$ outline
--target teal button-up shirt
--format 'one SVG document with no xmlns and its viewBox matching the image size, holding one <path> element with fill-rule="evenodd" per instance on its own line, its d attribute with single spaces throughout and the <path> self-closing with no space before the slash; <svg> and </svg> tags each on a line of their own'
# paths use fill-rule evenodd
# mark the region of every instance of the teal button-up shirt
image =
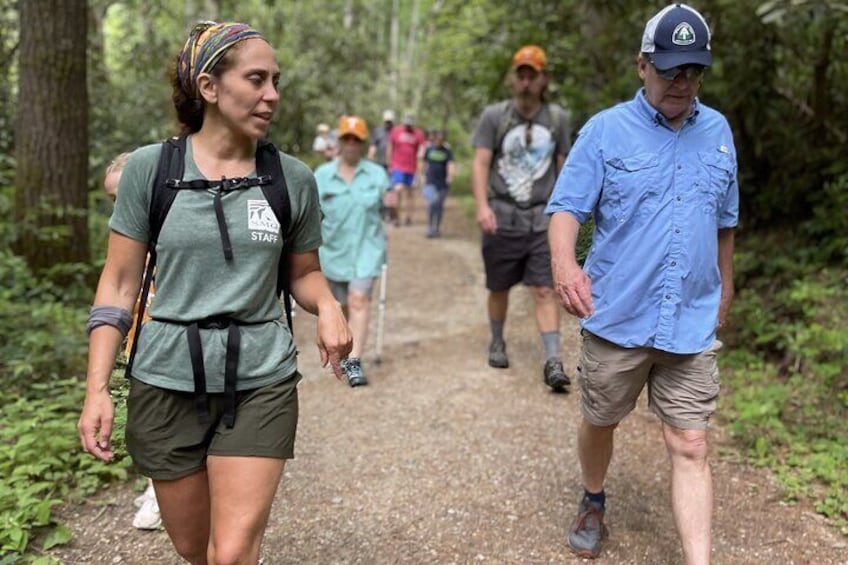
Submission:
<svg viewBox="0 0 848 565">
<path fill-rule="evenodd" d="M 360 160 L 351 183 L 346 182 L 338 173 L 338 158 L 318 167 L 315 172 L 323 218 L 321 231 L 323 243 L 319 249 L 319 254 L 322 270 L 329 281 L 346 282 L 356 278 L 366 278 L 379 276 L 382 266 L 386 260 L 386 239 L 381 217 L 382 196 L 390 187 L 388 175 L 383 167 L 367 159 Z"/>
</svg>

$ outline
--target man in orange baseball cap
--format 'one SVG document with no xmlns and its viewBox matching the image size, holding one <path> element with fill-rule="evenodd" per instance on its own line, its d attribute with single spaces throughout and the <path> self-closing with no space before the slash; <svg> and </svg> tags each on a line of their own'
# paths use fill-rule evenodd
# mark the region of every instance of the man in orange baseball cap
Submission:
<svg viewBox="0 0 848 565">
<path fill-rule="evenodd" d="M 542 370 L 543 382 L 554 391 L 566 392 L 571 384 L 561 361 L 560 329 L 560 308 L 553 288 L 547 232 L 549 218 L 543 211 L 570 146 L 570 129 L 566 112 L 561 106 L 544 101 L 549 81 L 547 57 L 543 49 L 535 45 L 524 45 L 514 53 L 508 77 L 513 98 L 486 107 L 479 119 L 472 141 L 475 151 L 472 169 L 472 185 L 478 223 L 483 233 L 482 251 L 489 293 L 487 305 L 491 334 L 487 363 L 493 368 L 509 367 L 504 336 L 509 290 L 519 282 L 531 287 L 535 305 L 535 316 L 544 352 Z"/>
<path fill-rule="evenodd" d="M 522 47 L 513 55 L 512 68 L 516 70 L 523 66 L 527 66 L 532 68 L 538 72 L 544 72 L 547 65 L 547 58 L 543 49 L 535 45 L 528 45 Z"/>
</svg>

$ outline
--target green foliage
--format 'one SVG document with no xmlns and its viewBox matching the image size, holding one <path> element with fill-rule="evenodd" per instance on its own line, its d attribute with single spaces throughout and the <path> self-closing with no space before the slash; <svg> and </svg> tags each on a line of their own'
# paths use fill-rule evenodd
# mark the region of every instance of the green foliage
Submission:
<svg viewBox="0 0 848 565">
<path fill-rule="evenodd" d="M 811 499 L 817 509 L 848 533 L 848 368 L 845 361 L 848 350 L 848 330 L 843 321 L 848 318 L 848 271 L 841 218 L 830 218 L 824 209 L 846 199 L 841 179 L 821 193 L 823 201 L 814 219 L 803 223 L 792 233 L 781 231 L 745 233 L 736 259 L 738 296 L 731 315 L 736 325 L 726 339 L 734 349 L 730 352 L 725 413 L 730 431 L 740 442 L 754 462 L 774 468 L 790 500 Z"/>
<path fill-rule="evenodd" d="M 113 436 L 117 454 L 116 460 L 108 464 L 99 461 L 81 451 L 75 425 L 83 401 L 84 387 L 75 377 L 44 383 L 34 383 L 18 392 L 12 392 L 4 388 L 0 393 L 0 527 L 0 559 L 19 557 L 32 550 L 31 544 L 38 539 L 42 552 L 70 540 L 70 531 L 52 518 L 52 509 L 68 499 L 79 500 L 97 490 L 110 481 L 127 479 L 129 461 L 121 442 L 125 422 L 124 393 L 120 387 L 116 405 L 116 423 Z"/>
<path fill-rule="evenodd" d="M 57 265 L 43 278 L 37 279 L 28 268 L 23 259 L 6 251 L 0 251 L 0 360 L 0 376 L 7 386 L 15 386 L 32 381 L 49 381 L 59 377 L 84 374 L 86 354 L 85 322 L 87 315 L 87 308 L 92 292 L 86 281 L 91 270 L 89 266 L 71 265 Z M 55 276 L 60 280 L 77 280 L 76 284 L 60 286 L 50 280 L 49 276 Z"/>
</svg>

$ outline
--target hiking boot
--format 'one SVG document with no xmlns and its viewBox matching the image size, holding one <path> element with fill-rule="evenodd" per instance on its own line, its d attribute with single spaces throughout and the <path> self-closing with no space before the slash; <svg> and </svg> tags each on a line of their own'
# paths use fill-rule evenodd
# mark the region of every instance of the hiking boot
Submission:
<svg viewBox="0 0 848 565">
<path fill-rule="evenodd" d="M 548 386 L 555 392 L 566 392 L 571 383 L 569 377 L 565 374 L 562 362 L 558 357 L 550 357 L 546 362 L 544 366 L 543 373 L 544 383 Z"/>
<path fill-rule="evenodd" d="M 498 368 L 509 368 L 509 363 L 506 351 L 505 341 L 492 341 L 489 346 L 488 363 L 491 367 Z"/>
<path fill-rule="evenodd" d="M 358 358 L 349 358 L 341 361 L 341 365 L 347 378 L 348 382 L 351 387 L 363 386 L 369 384 L 364 374 L 361 364 L 361 360 Z"/>
<path fill-rule="evenodd" d="M 568 545 L 570 550 L 580 557 L 593 559 L 598 557 L 601 552 L 601 542 L 609 533 L 604 523 L 605 508 L 599 503 L 591 502 L 584 496 L 579 505 L 577 516 L 569 528 L 568 539 Z"/>
</svg>

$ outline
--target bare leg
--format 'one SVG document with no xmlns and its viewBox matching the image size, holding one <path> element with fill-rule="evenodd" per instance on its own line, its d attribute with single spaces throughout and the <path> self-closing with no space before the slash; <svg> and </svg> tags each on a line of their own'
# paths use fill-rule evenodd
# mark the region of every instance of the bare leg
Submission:
<svg viewBox="0 0 848 565">
<path fill-rule="evenodd" d="M 364 352 L 366 343 L 370 316 L 370 309 L 371 301 L 368 295 L 354 291 L 348 294 L 348 321 L 353 337 L 353 348 L 350 357 L 361 358 Z"/>
<path fill-rule="evenodd" d="M 682 430 L 663 423 L 663 434 L 671 462 L 672 471 L 671 486 L 671 503 L 676 528 L 680 537 L 687 565 L 704 565 L 710 563 L 711 551 L 711 523 L 713 503 L 711 472 L 707 457 L 707 430 Z"/>
<path fill-rule="evenodd" d="M 207 460 L 211 498 L 211 524 L 208 557 L 210 565 L 253 565 L 258 563 L 261 544 L 275 494 L 286 460 L 258 457 L 209 456 Z"/>
<path fill-rule="evenodd" d="M 597 493 L 603 490 L 606 475 L 612 457 L 614 442 L 614 431 L 617 425 L 605 426 L 596 426 L 582 419 L 578 434 L 578 453 L 581 466 L 583 483 L 584 488 L 590 492 Z"/>
<path fill-rule="evenodd" d="M 153 482 L 163 524 L 178 554 L 192 565 L 205 565 L 207 561 L 207 550 L 209 539 L 210 508 L 208 475 L 205 469 L 188 476 L 176 480 L 164 481 L 154 480 Z"/>
<path fill-rule="evenodd" d="M 411 223 L 413 216 L 414 218 L 415 204 L 415 186 L 410 186 L 405 188 L 406 200 L 406 223 Z"/>
<path fill-rule="evenodd" d="M 532 287 L 531 289 L 533 298 L 535 303 L 535 314 L 537 326 L 540 334 L 553 331 L 558 331 L 560 327 L 561 308 L 559 304 L 555 293 L 553 289 L 549 287 Z"/>
<path fill-rule="evenodd" d="M 509 291 L 490 291 L 488 297 L 487 306 L 489 319 L 497 321 L 506 321 L 508 303 Z"/>
</svg>

